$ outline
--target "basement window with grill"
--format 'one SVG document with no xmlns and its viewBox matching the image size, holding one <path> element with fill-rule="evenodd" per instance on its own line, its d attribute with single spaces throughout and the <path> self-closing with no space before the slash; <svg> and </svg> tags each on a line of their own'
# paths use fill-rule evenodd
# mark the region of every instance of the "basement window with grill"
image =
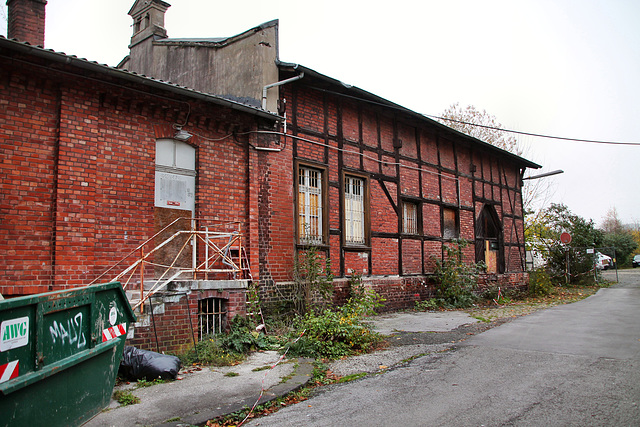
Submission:
<svg viewBox="0 0 640 427">
<path fill-rule="evenodd" d="M 198 309 L 199 339 L 202 340 L 204 336 L 219 334 L 225 331 L 227 320 L 227 312 L 226 301 L 221 298 L 206 298 L 198 301 Z"/>
</svg>

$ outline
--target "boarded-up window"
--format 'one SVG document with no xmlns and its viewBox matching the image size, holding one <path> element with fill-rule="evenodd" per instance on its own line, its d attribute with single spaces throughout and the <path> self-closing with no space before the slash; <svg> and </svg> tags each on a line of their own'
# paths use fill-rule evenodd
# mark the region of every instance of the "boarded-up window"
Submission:
<svg viewBox="0 0 640 427">
<path fill-rule="evenodd" d="M 345 242 L 348 244 L 365 244 L 365 183 L 364 179 L 350 176 L 345 176 L 345 183 Z"/>
<path fill-rule="evenodd" d="M 451 208 L 443 208 L 443 237 L 446 239 L 454 239 L 459 237 L 459 231 L 457 223 L 457 213 L 455 209 Z"/>
<path fill-rule="evenodd" d="M 195 166 L 195 148 L 183 142 L 171 139 L 161 139 L 156 142 L 155 207 L 195 211 L 195 179 L 196 175 Z"/>
</svg>

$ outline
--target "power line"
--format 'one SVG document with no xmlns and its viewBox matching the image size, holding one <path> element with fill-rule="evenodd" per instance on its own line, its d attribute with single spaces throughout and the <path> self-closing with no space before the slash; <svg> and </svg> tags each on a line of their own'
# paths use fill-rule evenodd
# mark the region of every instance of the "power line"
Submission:
<svg viewBox="0 0 640 427">
<path fill-rule="evenodd" d="M 435 119 L 449 121 L 462 124 L 510 133 L 529 136 L 560 140 L 564 140 L 578 142 L 594 143 L 599 144 L 621 145 L 640 146 L 640 142 L 622 142 L 612 141 L 594 140 L 574 138 L 564 137 L 533 133 L 513 130 L 505 129 L 493 126 L 484 125 L 466 122 L 459 120 L 425 114 L 425 116 Z"/>
<path fill-rule="evenodd" d="M 338 92 L 311 86 L 310 88 L 318 91 L 332 94 L 341 97 L 348 98 L 375 105 L 406 112 L 408 111 L 426 117 L 433 119 L 449 121 L 472 126 L 480 127 L 488 129 L 495 130 L 522 135 L 544 138 L 577 142 L 617 145 L 640 146 L 640 142 L 626 142 L 612 141 L 594 140 L 564 137 L 512 130 L 491 126 L 483 125 L 432 115 L 414 112 L 404 107 L 396 105 L 391 105 L 387 103 L 374 101 L 362 98 L 363 97 L 349 95 Z"/>
</svg>

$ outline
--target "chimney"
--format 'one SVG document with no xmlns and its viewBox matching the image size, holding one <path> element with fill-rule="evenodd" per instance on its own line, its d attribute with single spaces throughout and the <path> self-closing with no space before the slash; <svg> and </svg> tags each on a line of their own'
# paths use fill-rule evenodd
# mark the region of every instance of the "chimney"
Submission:
<svg viewBox="0 0 640 427">
<path fill-rule="evenodd" d="M 130 48 L 150 38 L 154 39 L 167 37 L 167 33 L 164 27 L 164 19 L 166 11 L 171 5 L 161 0 L 137 0 L 128 13 L 133 18 L 133 34 L 131 39 Z"/>
<path fill-rule="evenodd" d="M 7 37 L 10 39 L 16 39 L 23 42 L 27 42 L 32 45 L 36 45 L 44 47 L 45 29 L 45 12 L 46 0 L 7 0 L 8 12 L 8 26 Z"/>
</svg>

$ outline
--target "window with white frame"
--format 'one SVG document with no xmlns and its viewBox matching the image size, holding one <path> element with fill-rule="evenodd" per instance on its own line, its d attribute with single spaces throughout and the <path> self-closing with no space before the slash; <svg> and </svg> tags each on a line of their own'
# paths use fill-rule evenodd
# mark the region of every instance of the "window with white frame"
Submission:
<svg viewBox="0 0 640 427">
<path fill-rule="evenodd" d="M 298 170 L 298 230 L 300 243 L 311 244 L 323 244 L 323 202 L 322 171 L 304 166 L 300 166 Z"/>
<path fill-rule="evenodd" d="M 345 189 L 344 193 L 345 203 L 345 244 L 365 244 L 365 180 L 361 178 L 350 176 L 345 176 Z"/>
<path fill-rule="evenodd" d="M 419 234 L 418 221 L 418 207 L 416 203 L 408 202 L 404 201 L 403 204 L 403 233 L 410 234 Z"/>
</svg>

